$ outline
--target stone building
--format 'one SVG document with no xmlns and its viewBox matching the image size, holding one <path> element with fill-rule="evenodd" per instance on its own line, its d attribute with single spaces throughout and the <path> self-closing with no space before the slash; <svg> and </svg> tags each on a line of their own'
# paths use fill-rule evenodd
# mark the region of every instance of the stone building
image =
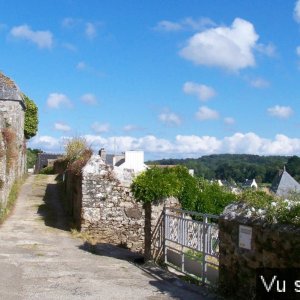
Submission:
<svg viewBox="0 0 300 300">
<path fill-rule="evenodd" d="M 55 160 L 56 160 L 63 156 L 60 154 L 41 153 L 38 153 L 37 161 L 35 165 L 34 173 L 39 173 L 42 168 L 53 166 Z"/>
<path fill-rule="evenodd" d="M 5 207 L 9 192 L 15 180 L 20 177 L 25 173 L 26 163 L 26 145 L 24 135 L 24 125 L 25 111 L 26 107 L 24 102 L 23 95 L 17 85 L 9 78 L 0 72 L 0 128 L 1 132 L 0 137 L 0 203 L 1 207 Z"/>
</svg>

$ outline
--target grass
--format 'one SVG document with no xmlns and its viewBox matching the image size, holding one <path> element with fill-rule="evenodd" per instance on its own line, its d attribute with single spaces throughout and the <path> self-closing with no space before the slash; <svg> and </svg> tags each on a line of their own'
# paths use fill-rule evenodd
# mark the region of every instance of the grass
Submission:
<svg viewBox="0 0 300 300">
<path fill-rule="evenodd" d="M 15 181 L 12 187 L 8 197 L 6 207 L 0 207 L 0 224 L 1 224 L 5 221 L 12 211 L 15 205 L 16 200 L 19 194 L 21 187 L 24 182 L 26 178 L 26 176 L 24 176 L 24 177 Z"/>
</svg>

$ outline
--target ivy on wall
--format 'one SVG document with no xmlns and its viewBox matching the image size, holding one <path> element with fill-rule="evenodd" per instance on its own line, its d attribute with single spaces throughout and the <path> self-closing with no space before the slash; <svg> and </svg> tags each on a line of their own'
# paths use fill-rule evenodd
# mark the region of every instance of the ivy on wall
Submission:
<svg viewBox="0 0 300 300">
<path fill-rule="evenodd" d="M 30 139 L 32 137 L 36 135 L 38 128 L 38 108 L 34 102 L 34 101 L 30 99 L 25 95 L 23 94 L 24 99 L 25 101 L 26 109 L 25 113 L 24 130 L 24 135 L 26 139 Z"/>
</svg>

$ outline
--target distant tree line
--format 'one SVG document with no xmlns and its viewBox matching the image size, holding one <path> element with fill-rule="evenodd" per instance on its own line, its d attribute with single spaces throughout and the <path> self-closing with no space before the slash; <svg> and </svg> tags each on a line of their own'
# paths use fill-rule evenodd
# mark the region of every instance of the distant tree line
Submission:
<svg viewBox="0 0 300 300">
<path fill-rule="evenodd" d="M 285 166 L 287 171 L 297 180 L 300 181 L 300 158 L 297 156 L 263 156 L 243 154 L 221 154 L 219 155 L 213 155 L 205 156 L 195 159 L 190 158 L 184 159 L 165 159 L 146 162 L 150 165 L 182 165 L 194 170 L 197 177 L 202 177 L 209 180 L 213 179 L 232 180 L 239 183 L 243 182 L 247 179 L 255 178 L 258 183 L 271 183 L 278 172 Z"/>
</svg>

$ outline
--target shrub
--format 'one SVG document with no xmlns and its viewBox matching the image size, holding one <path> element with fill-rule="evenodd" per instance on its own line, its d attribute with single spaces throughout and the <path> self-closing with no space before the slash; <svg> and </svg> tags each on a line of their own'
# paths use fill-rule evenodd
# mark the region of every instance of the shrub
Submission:
<svg viewBox="0 0 300 300">
<path fill-rule="evenodd" d="M 203 213 L 208 213 L 217 215 L 221 214 L 226 206 L 236 201 L 236 195 L 216 183 L 212 183 L 202 178 L 199 181 L 199 190 L 197 200 L 195 204 L 195 211 Z"/>
<path fill-rule="evenodd" d="M 90 158 L 92 154 L 92 150 L 90 149 L 85 149 L 77 159 L 72 162 L 68 164 L 67 170 L 71 171 L 72 173 L 76 175 L 80 175 L 83 168 L 86 164 L 87 162 Z"/>
<path fill-rule="evenodd" d="M 248 204 L 256 209 L 265 208 L 269 205 L 270 205 L 273 200 L 274 202 L 274 197 L 271 195 L 270 195 L 263 191 L 245 190 L 244 192 L 239 195 L 238 194 L 237 200 L 244 202 Z"/>
<path fill-rule="evenodd" d="M 174 172 L 170 172 L 170 169 L 166 168 L 164 169 L 156 167 L 147 170 L 136 177 L 131 185 L 131 190 L 136 200 L 145 203 L 150 203 L 154 201 L 159 200 L 166 197 L 173 196 L 177 195 L 180 189 L 180 185 L 179 181 Z"/>
<path fill-rule="evenodd" d="M 54 170 L 52 166 L 47 166 L 40 170 L 39 174 L 43 174 L 48 175 L 54 174 Z"/>
<path fill-rule="evenodd" d="M 85 166 L 87 162 L 90 158 L 92 154 L 93 153 L 91 149 L 88 145 L 86 139 L 85 139 L 81 137 L 76 137 L 72 139 L 66 144 L 65 151 L 65 157 L 62 159 L 67 162 L 67 170 L 71 171 L 72 173 L 76 175 L 80 175 L 83 167 Z"/>
<path fill-rule="evenodd" d="M 68 141 L 68 142 L 65 147 L 65 155 L 67 160 L 71 163 L 78 159 L 80 159 L 83 154 L 84 154 L 85 150 L 90 150 L 90 149 L 87 143 L 86 139 L 85 139 L 81 137 L 76 137 Z"/>
</svg>

